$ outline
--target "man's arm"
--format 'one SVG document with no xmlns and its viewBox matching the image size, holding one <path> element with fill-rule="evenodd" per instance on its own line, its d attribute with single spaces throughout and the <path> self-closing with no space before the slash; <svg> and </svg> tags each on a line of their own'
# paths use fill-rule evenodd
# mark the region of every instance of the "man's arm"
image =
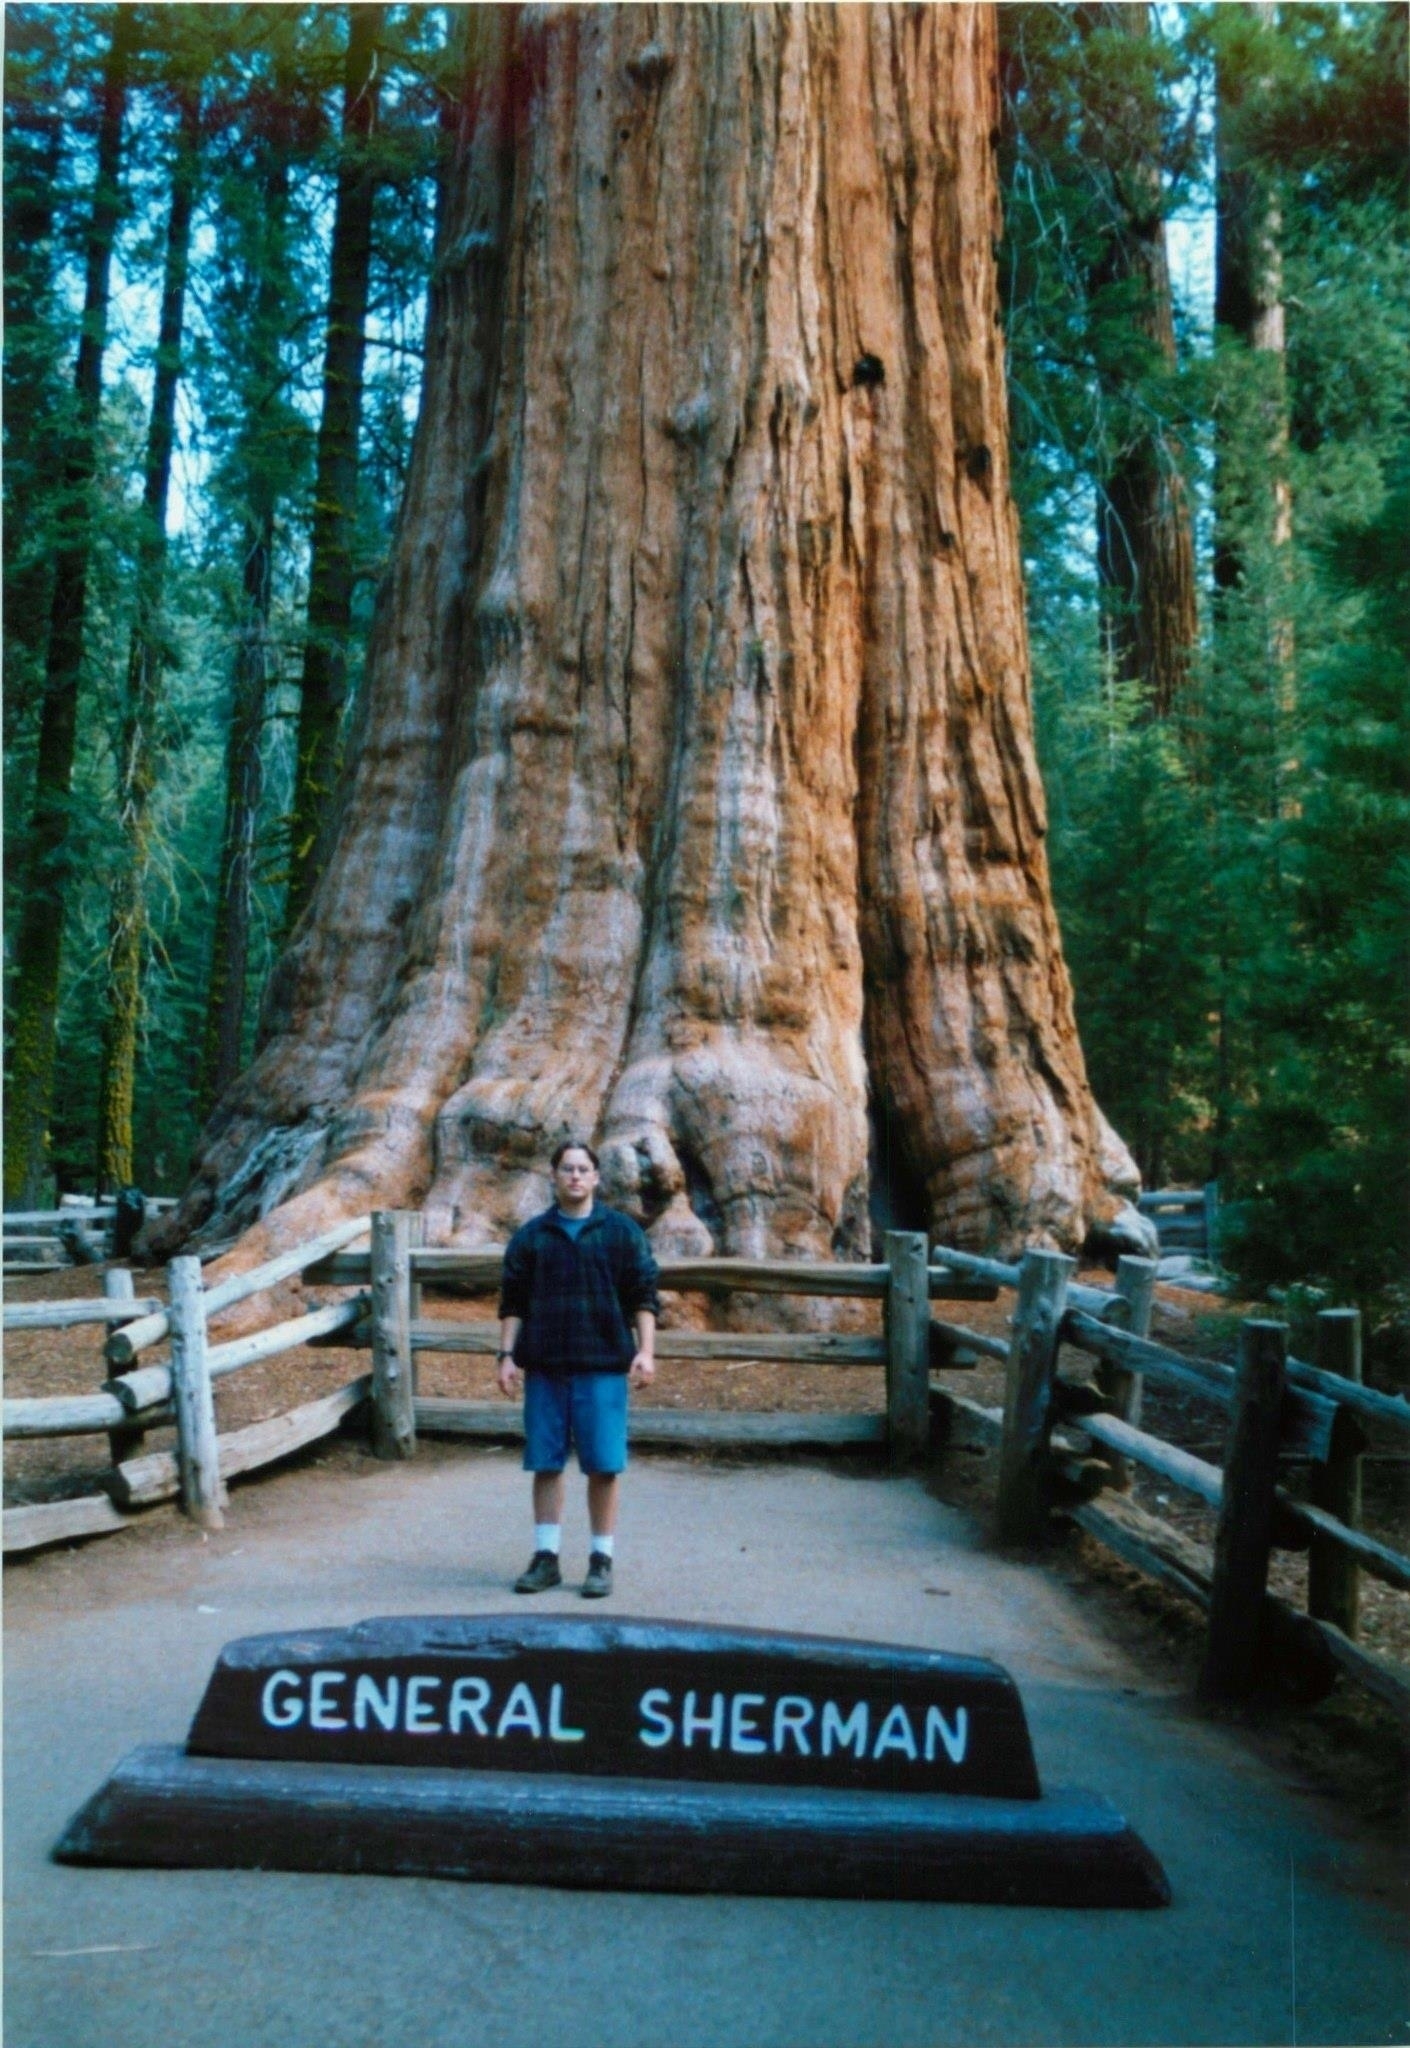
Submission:
<svg viewBox="0 0 1410 2048">
<path fill-rule="evenodd" d="M 654 1345 L 656 1316 L 650 1309 L 638 1309 L 635 1318 L 637 1349 L 632 1361 L 629 1376 L 632 1385 L 647 1385 L 655 1378 Z"/>
<path fill-rule="evenodd" d="M 511 1356 L 522 1325 L 522 1319 L 516 1315 L 508 1315 L 501 1318 L 500 1353 L 496 1378 L 499 1389 L 506 1398 L 512 1399 L 523 1376 Z"/>
<path fill-rule="evenodd" d="M 513 1234 L 505 1251 L 498 1308 L 501 1321 L 500 1351 L 496 1377 L 499 1388 L 506 1398 L 512 1398 L 523 1375 L 511 1357 L 506 1357 L 516 1344 L 529 1303 L 531 1257 L 528 1251 L 525 1229 L 521 1229 Z"/>
</svg>

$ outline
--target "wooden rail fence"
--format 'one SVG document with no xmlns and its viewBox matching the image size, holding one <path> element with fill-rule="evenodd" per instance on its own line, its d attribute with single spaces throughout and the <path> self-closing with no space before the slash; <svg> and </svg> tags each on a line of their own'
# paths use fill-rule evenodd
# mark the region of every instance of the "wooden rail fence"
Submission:
<svg viewBox="0 0 1410 2048">
<path fill-rule="evenodd" d="M 65 1196 L 56 1210 L 5 1211 L 0 1219 L 0 1257 L 5 1275 L 45 1273 L 75 1264 L 89 1265 L 101 1262 L 112 1250 L 111 1233 L 118 1211 L 115 1203 L 92 1198 Z M 143 1199 L 142 1214 L 148 1218 L 173 1208 L 173 1197 L 149 1197 Z"/>
<path fill-rule="evenodd" d="M 1200 1189 L 1168 1189 L 1143 1192 L 1138 1199 L 1138 1208 L 1155 1226 L 1162 1253 L 1188 1252 L 1212 1262 L 1217 1261 L 1219 1245 L 1219 1188 L 1217 1182 L 1210 1182 Z"/>
<path fill-rule="evenodd" d="M 1175 1352 L 1149 1339 L 1155 1263 L 1123 1257 L 1110 1290 L 1077 1283 L 1072 1259 L 1037 1250 L 1012 1263 L 929 1245 L 921 1233 L 887 1232 L 882 1264 L 717 1259 L 661 1261 L 663 1291 L 876 1299 L 883 1307 L 881 1335 L 661 1331 L 660 1358 L 880 1367 L 885 1375 L 885 1414 L 757 1415 L 638 1408 L 632 1433 L 638 1444 L 884 1445 L 900 1467 L 968 1434 L 999 1448 L 995 1530 L 1004 1543 L 1032 1544 L 1061 1516 L 1201 1607 L 1209 1617 L 1201 1685 L 1209 1697 L 1236 1697 L 1253 1684 L 1268 1646 L 1287 1642 L 1346 1672 L 1410 1719 L 1410 1676 L 1357 1640 L 1360 1574 L 1410 1592 L 1410 1559 L 1358 1528 L 1364 1421 L 1410 1430 L 1410 1404 L 1363 1385 L 1356 1313 L 1322 1312 L 1313 1362 L 1289 1358 L 1284 1326 L 1254 1319 L 1242 1325 L 1238 1366 Z M 319 1438 L 368 1402 L 374 1450 L 385 1458 L 412 1457 L 419 1431 L 511 1439 L 521 1428 L 510 1407 L 419 1395 L 416 1359 L 425 1352 L 497 1353 L 498 1321 L 442 1321 L 423 1313 L 426 1289 L 492 1290 L 499 1282 L 502 1252 L 423 1247 L 418 1213 L 382 1212 L 353 1220 L 246 1273 L 203 1288 L 197 1259 L 173 1261 L 166 1302 L 132 1299 L 130 1274 L 110 1272 L 104 1302 L 8 1305 L 6 1329 L 104 1324 L 111 1375 L 97 1394 L 4 1402 L 4 1430 L 16 1439 L 106 1430 L 114 1458 L 107 1494 L 5 1512 L 6 1551 L 127 1526 L 131 1511 L 174 1496 L 199 1524 L 219 1525 L 227 1481 Z M 227 1436 L 216 1435 L 211 1382 L 258 1360 L 309 1342 L 371 1350 L 371 1371 L 316 1402 Z M 222 1344 L 208 1337 L 212 1317 L 302 1271 L 310 1283 L 359 1289 L 355 1296 Z M 1226 1441 L 1222 1468 L 1158 1438 L 1140 1427 L 1145 1382 L 1198 1399 L 1224 1416 Z M 1126 1499 L 1133 1464 L 1202 1499 L 1219 1516 L 1212 1555 Z M 1005 1361 L 1005 1405 L 990 1409 L 932 1380 L 988 1357 Z M 932 1303 L 996 1299 L 1001 1289 L 1016 1296 L 1006 1340 L 933 1314 Z M 1309 1612 L 1300 1615 L 1267 1591 L 1273 1549 L 1309 1549 Z M 1310 1463 L 1310 1499 L 1297 1499 L 1280 1484 L 1280 1460 Z M 141 1453 L 144 1432 L 175 1419 L 177 1452 Z M 1093 1378 L 1076 1380 L 1058 1369 L 1064 1347 L 1094 1361 Z M 166 1340 L 168 1359 L 143 1365 L 142 1354 Z"/>
<path fill-rule="evenodd" d="M 369 1233 L 369 1216 L 347 1222 L 253 1270 L 204 1288 L 197 1258 L 176 1259 L 168 1269 L 168 1299 L 134 1298 L 131 1274 L 120 1268 L 106 1273 L 104 1301 L 6 1304 L 2 1315 L 6 1331 L 104 1324 L 110 1376 L 95 1394 L 4 1400 L 2 1428 L 10 1441 L 107 1432 L 112 1463 L 105 1493 L 4 1511 L 5 1554 L 128 1527 L 132 1512 L 175 1497 L 200 1526 L 220 1526 L 228 1479 L 274 1461 L 329 1433 L 368 1397 L 366 1375 L 322 1398 L 225 1436 L 216 1435 L 211 1387 L 215 1379 L 265 1358 L 349 1331 L 367 1311 L 366 1296 L 355 1297 L 222 1344 L 210 1342 L 208 1322 L 220 1312 L 269 1289 Z M 175 1423 L 178 1449 L 142 1454 L 147 1431 Z M 142 1366 L 141 1354 L 168 1339 L 168 1360 Z"/>
<path fill-rule="evenodd" d="M 948 1439 L 968 1436 L 999 1448 L 996 1530 L 1002 1540 L 1028 1544 L 1042 1537 L 1052 1516 L 1064 1516 L 1127 1561 L 1202 1606 L 1209 1618 L 1200 1687 L 1209 1698 L 1235 1698 L 1252 1688 L 1270 1650 L 1282 1647 L 1343 1670 L 1410 1722 L 1410 1674 L 1358 1641 L 1359 1580 L 1363 1572 L 1410 1592 L 1410 1559 L 1358 1528 L 1365 1420 L 1410 1432 L 1410 1404 L 1362 1385 L 1359 1316 L 1352 1310 L 1326 1310 L 1318 1317 L 1315 1361 L 1289 1358 L 1285 1325 L 1249 1318 L 1241 1327 L 1238 1367 L 1175 1352 L 1148 1339 L 1152 1262 L 1124 1257 L 1118 1264 L 1115 1293 L 1129 1309 L 1099 1317 L 1071 1298 L 1070 1261 L 1033 1251 L 1002 1282 L 1016 1289 L 1003 1410 L 986 1408 L 946 1388 L 935 1395 L 941 1431 Z M 1225 1455 L 1220 1468 L 1138 1427 L 1142 1382 L 1158 1383 L 1208 1404 L 1225 1416 Z M 1202 1500 L 1219 1516 L 1212 1556 L 1123 1497 L 1135 1463 Z M 1267 1590 L 1271 1555 L 1277 1548 L 1310 1551 L 1308 1610 L 1304 1615 Z M 1097 1360 L 1096 1383 L 1062 1375 L 1057 1366 L 1064 1345 Z M 1309 1463 L 1311 1499 L 1297 1499 L 1279 1483 L 1284 1459 Z M 941 1249 L 932 1258 L 967 1263 Z"/>
</svg>

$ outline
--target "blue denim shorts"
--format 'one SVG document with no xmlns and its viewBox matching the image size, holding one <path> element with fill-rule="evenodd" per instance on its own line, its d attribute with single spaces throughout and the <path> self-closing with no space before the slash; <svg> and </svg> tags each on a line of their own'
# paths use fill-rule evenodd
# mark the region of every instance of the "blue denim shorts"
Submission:
<svg viewBox="0 0 1410 2048">
<path fill-rule="evenodd" d="M 627 1423 L 628 1383 L 626 1374 L 591 1372 L 557 1376 L 529 1370 L 525 1375 L 524 1398 L 525 1449 L 522 1468 L 534 1473 L 557 1473 L 565 1467 L 570 1447 L 576 1450 L 579 1467 L 584 1474 L 616 1474 L 627 1465 Z"/>
</svg>

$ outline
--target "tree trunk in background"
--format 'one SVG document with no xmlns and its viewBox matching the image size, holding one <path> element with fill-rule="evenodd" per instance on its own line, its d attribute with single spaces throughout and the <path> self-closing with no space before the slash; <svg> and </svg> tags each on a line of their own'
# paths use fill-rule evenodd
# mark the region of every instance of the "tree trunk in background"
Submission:
<svg viewBox="0 0 1410 2048">
<path fill-rule="evenodd" d="M 53 474 L 57 343 L 63 322 L 55 302 L 56 212 L 65 145 L 57 41 L 51 12 L 13 8 L 5 22 L 4 77 L 4 174 L 3 363 L 5 510 L 3 538 L 4 610 L 4 732 L 7 751 L 19 727 L 33 715 L 40 697 L 53 568 L 52 549 L 43 543 L 55 485 Z"/>
<path fill-rule="evenodd" d="M 262 197 L 262 237 L 240 466 L 243 476 L 241 600 L 234 636 L 231 712 L 227 737 L 225 783 L 226 795 L 197 1105 L 204 1114 L 235 1079 L 242 1062 L 256 839 L 263 782 L 263 733 L 270 672 L 269 639 L 278 483 L 269 440 L 280 432 L 282 310 L 287 288 L 284 270 L 290 178 L 287 150 L 277 134 L 269 139 Z"/>
<path fill-rule="evenodd" d="M 1191 513 L 1176 435 L 1149 407 L 1124 405 L 1125 392 L 1113 388 L 1121 442 L 1098 485 L 1097 566 L 1102 595 L 1106 661 L 1113 680 L 1140 684 L 1152 716 L 1164 718 L 1186 703 L 1198 626 Z M 1139 66 L 1132 65 L 1133 89 L 1122 124 L 1106 122 L 1092 145 L 1102 159 L 1113 202 L 1105 249 L 1091 282 L 1095 303 L 1108 294 L 1147 343 L 1147 362 L 1108 365 L 1107 380 L 1129 384 L 1152 370 L 1172 374 L 1177 364 L 1161 180 L 1160 141 L 1152 103 L 1141 94 Z M 1116 2 L 1083 8 L 1084 19 L 1103 33 L 1142 40 L 1151 35 L 1149 8 Z"/>
<path fill-rule="evenodd" d="M 308 604 L 291 831 L 287 927 L 293 928 L 319 874 L 320 837 L 337 777 L 347 686 L 347 644 L 352 621 L 361 416 L 376 173 L 370 147 L 376 126 L 379 86 L 377 42 L 385 9 L 375 4 L 349 6 L 341 157 L 330 256 L 330 278 Z"/>
<path fill-rule="evenodd" d="M 1221 598 L 1243 587 L 1253 554 L 1267 586 L 1265 631 L 1269 682 L 1281 714 L 1291 716 L 1295 694 L 1294 647 L 1288 582 L 1292 519 L 1284 306 L 1282 300 L 1281 219 L 1276 180 L 1251 146 L 1246 131 L 1253 102 L 1269 87 L 1266 76 L 1250 77 L 1247 52 L 1224 48 L 1217 65 L 1216 328 L 1225 339 L 1247 352 L 1248 390 L 1233 419 L 1227 405 L 1219 416 L 1214 577 Z M 1247 0 L 1242 11 L 1270 31 L 1274 25 L 1273 0 Z M 1279 813 L 1275 786 L 1271 815 Z M 1275 783 L 1280 750 L 1275 747 Z"/>
<path fill-rule="evenodd" d="M 113 1190 L 133 1179 L 132 1118 L 143 957 L 147 922 L 146 892 L 151 850 L 151 803 L 156 783 L 165 653 L 162 607 L 167 544 L 166 527 L 193 210 L 198 172 L 201 123 L 199 88 L 182 92 L 172 173 L 156 363 L 144 469 L 143 521 L 138 542 L 136 611 L 130 639 L 125 712 L 118 769 L 119 824 L 123 841 L 115 886 L 109 947 L 99 1153 L 100 1184 Z"/>
<path fill-rule="evenodd" d="M 84 307 L 75 374 L 73 421 L 63 453 L 63 496 L 53 578 L 34 806 L 28 831 L 26 886 L 15 950 L 4 1190 L 8 1205 L 39 1204 L 46 1172 L 56 1041 L 58 983 L 69 873 L 69 815 L 83 649 L 91 522 L 90 494 L 96 465 L 113 248 L 122 209 L 121 156 L 129 69 L 135 49 L 139 9 L 114 7 L 112 33 L 104 69 L 91 216 L 87 237 Z"/>
<path fill-rule="evenodd" d="M 328 867 L 270 987 L 259 1056 L 210 1120 L 194 1185 L 158 1245 L 252 1223 L 242 1260 L 372 1206 L 426 1205 L 429 1241 L 497 1241 L 547 1199 L 547 1151 L 574 1131 L 601 1142 L 606 1196 L 642 1218 L 659 1252 L 865 1256 L 871 1243 L 869 1151 L 890 1158 L 889 1215 L 970 1245 L 1077 1244 L 1094 1224 L 1142 1237 L 1114 1191 L 1137 1177 L 1088 1092 L 1048 885 L 995 300 L 995 26 L 989 8 L 616 8 L 480 13 L 429 321 L 427 378 L 408 499 L 369 657 L 360 742 Z"/>
<path fill-rule="evenodd" d="M 1261 707 L 1266 716 L 1265 771 L 1259 778 L 1258 807 L 1273 822 L 1282 814 L 1290 731 L 1296 710 L 1295 646 L 1290 587 L 1292 512 L 1280 211 L 1276 180 L 1248 134 L 1250 119 L 1270 83 L 1256 43 L 1248 48 L 1247 25 L 1271 34 L 1277 24 L 1272 0 L 1251 0 L 1215 20 L 1221 35 L 1216 54 L 1216 331 L 1224 348 L 1238 352 L 1240 373 L 1217 416 L 1214 556 L 1215 623 L 1221 666 L 1233 674 L 1244 663 L 1262 672 Z M 1225 905 L 1218 942 L 1215 1108 L 1209 1172 L 1216 1180 L 1229 1172 L 1234 1093 L 1232 1043 L 1244 969 Z M 1252 753 L 1250 723 L 1244 719 L 1241 738 Z"/>
</svg>

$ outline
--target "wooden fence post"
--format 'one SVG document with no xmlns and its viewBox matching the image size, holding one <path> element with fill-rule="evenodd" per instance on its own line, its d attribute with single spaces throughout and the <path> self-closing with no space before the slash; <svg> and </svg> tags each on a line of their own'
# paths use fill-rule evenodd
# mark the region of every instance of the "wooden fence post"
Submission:
<svg viewBox="0 0 1410 2048">
<path fill-rule="evenodd" d="M 1209 1699 L 1232 1699 L 1251 1690 L 1257 1671 L 1271 1548 L 1287 1350 L 1287 1330 L 1284 1324 L 1250 1318 L 1241 1325 L 1239 1365 L 1223 1472 L 1222 1502 L 1216 1536 L 1206 1649 L 1199 1690 Z"/>
<path fill-rule="evenodd" d="M 410 1254 L 422 1246 L 424 1239 L 425 1211 L 407 1212 L 408 1228 L 408 1328 L 421 1318 L 423 1297 L 422 1283 L 416 1279 L 411 1267 Z M 418 1390 L 419 1370 L 415 1348 L 410 1348 L 410 1378 L 413 1398 Z"/>
<path fill-rule="evenodd" d="M 996 1533 L 1001 1543 L 1022 1544 L 1039 1540 L 1046 1526 L 1048 1509 L 1048 1448 L 1059 1329 L 1065 1311 L 1067 1289 L 1076 1261 L 1060 1254 L 1029 1250 L 1023 1257 L 1011 1326 L 996 1508 Z"/>
<path fill-rule="evenodd" d="M 176 1412 L 181 1499 L 184 1512 L 203 1529 L 222 1528 L 225 1488 L 221 1482 L 212 1388 L 208 1367 L 206 1317 L 200 1260 L 190 1255 L 174 1259 L 168 1267 L 172 1390 Z"/>
<path fill-rule="evenodd" d="M 411 1212 L 373 1212 L 371 1234 L 372 1339 L 372 1448 L 377 1457 L 389 1460 L 411 1458 L 416 1448 L 411 1340 L 412 1288 L 410 1255 L 413 1223 L 421 1220 Z"/>
<path fill-rule="evenodd" d="M 1360 1566 L 1329 1538 L 1314 1532 L 1309 1549 L 1308 1610 L 1314 1617 L 1329 1621 L 1354 1641 L 1359 1626 Z M 1343 1408 L 1334 1424 L 1331 1450 L 1325 1463 L 1311 1467 L 1310 1492 L 1312 1501 L 1350 1528 L 1359 1528 L 1361 1513 L 1361 1432 L 1352 1415 Z M 1322 1370 L 1358 1383 L 1362 1381 L 1361 1318 L 1355 1309 L 1322 1310 L 1317 1316 L 1315 1363 Z"/>
<path fill-rule="evenodd" d="M 1117 1263 L 1114 1291 L 1127 1305 L 1126 1328 L 1139 1337 L 1148 1336 L 1159 1264 L 1155 1261 L 1124 1254 Z M 1095 1378 L 1098 1388 L 1111 1403 L 1114 1413 L 1134 1426 L 1140 1426 L 1143 1382 L 1140 1374 L 1103 1359 L 1097 1363 Z M 1110 1484 L 1119 1491 L 1129 1491 L 1132 1481 L 1132 1463 L 1118 1453 L 1109 1453 Z"/>
<path fill-rule="evenodd" d="M 108 1435 L 112 1464 L 116 1466 L 139 1452 L 145 1437 L 145 1431 L 141 1425 L 121 1424 L 109 1430 Z M 134 1283 L 131 1271 L 123 1266 L 107 1269 L 104 1276 L 104 1297 L 116 1303 L 129 1302 L 134 1299 Z M 109 1322 L 106 1326 L 107 1333 L 119 1326 Z"/>
<path fill-rule="evenodd" d="M 890 1455 L 893 1466 L 902 1466 L 924 1458 L 929 1447 L 929 1295 L 928 1240 L 924 1233 L 889 1231 L 885 1235 L 885 1253 L 888 1271 L 885 1304 L 887 1412 Z"/>
</svg>

